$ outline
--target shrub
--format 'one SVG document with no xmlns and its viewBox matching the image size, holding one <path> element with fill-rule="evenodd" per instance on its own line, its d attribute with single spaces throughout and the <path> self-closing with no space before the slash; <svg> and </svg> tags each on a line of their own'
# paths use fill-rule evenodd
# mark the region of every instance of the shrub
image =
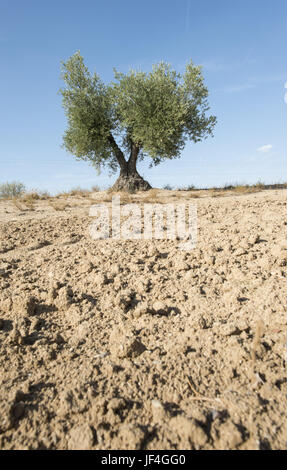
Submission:
<svg viewBox="0 0 287 470">
<path fill-rule="evenodd" d="M 22 198 L 23 201 L 26 202 L 35 201 L 41 199 L 41 197 L 39 193 L 35 191 L 31 191 L 33 192 L 26 193 Z"/>
<path fill-rule="evenodd" d="M 191 185 L 183 186 L 185 187 L 180 187 L 179 186 L 178 191 L 191 191 L 196 189 L 195 185 L 190 184 Z"/>
<path fill-rule="evenodd" d="M 49 200 L 48 199 L 48 204 L 56 211 L 63 211 L 69 206 L 66 202 L 62 202 L 54 200 L 55 201 Z"/>
<path fill-rule="evenodd" d="M 70 190 L 70 196 L 74 196 L 83 197 L 89 196 L 88 195 L 90 191 L 86 189 L 82 189 L 81 187 L 77 187 Z"/>
<path fill-rule="evenodd" d="M 10 182 L 12 183 L 7 182 L 0 185 L 0 198 L 9 198 L 18 197 L 22 195 L 26 190 L 25 186 L 23 183 L 14 181 L 16 182 Z"/>
</svg>

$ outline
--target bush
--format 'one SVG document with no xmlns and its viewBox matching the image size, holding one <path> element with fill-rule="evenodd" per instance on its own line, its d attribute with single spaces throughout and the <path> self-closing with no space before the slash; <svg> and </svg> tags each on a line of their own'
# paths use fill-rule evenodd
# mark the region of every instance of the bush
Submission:
<svg viewBox="0 0 287 470">
<path fill-rule="evenodd" d="M 89 192 L 90 191 L 86 189 L 82 189 L 81 187 L 78 187 L 71 189 L 70 194 L 70 196 L 74 196 L 83 197 L 87 196 Z"/>
<path fill-rule="evenodd" d="M 7 182 L 0 185 L 0 198 L 9 198 L 18 197 L 22 195 L 26 190 L 25 186 L 23 183 L 19 182 Z"/>
<path fill-rule="evenodd" d="M 41 197 L 39 193 L 35 191 L 31 191 L 31 192 L 25 194 L 22 198 L 24 202 L 29 201 L 35 201 L 41 199 Z"/>
<path fill-rule="evenodd" d="M 191 191 L 196 189 L 195 185 L 190 184 L 190 185 L 179 188 L 177 189 L 180 191 Z"/>
</svg>

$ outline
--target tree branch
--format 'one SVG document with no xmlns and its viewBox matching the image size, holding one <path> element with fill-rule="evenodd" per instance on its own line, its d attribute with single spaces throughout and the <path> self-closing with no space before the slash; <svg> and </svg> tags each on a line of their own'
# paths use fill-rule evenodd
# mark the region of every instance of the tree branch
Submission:
<svg viewBox="0 0 287 470">
<path fill-rule="evenodd" d="M 140 149 L 139 145 L 132 142 L 130 156 L 128 161 L 128 165 L 130 169 L 132 169 L 136 170 L 136 165 L 138 156 Z"/>
<path fill-rule="evenodd" d="M 110 144 L 116 159 L 118 162 L 121 168 L 125 168 L 127 166 L 127 162 L 125 158 L 123 153 L 117 144 L 112 134 L 110 134 L 108 138 L 108 140 Z"/>
</svg>

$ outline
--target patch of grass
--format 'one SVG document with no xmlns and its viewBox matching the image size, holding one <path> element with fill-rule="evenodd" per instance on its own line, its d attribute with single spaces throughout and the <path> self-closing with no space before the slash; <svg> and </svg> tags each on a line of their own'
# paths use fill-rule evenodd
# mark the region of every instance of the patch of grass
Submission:
<svg viewBox="0 0 287 470">
<path fill-rule="evenodd" d="M 21 203 L 23 203 L 28 209 L 29 210 L 35 210 L 35 204 L 37 201 L 44 200 L 48 199 L 50 197 L 49 193 L 36 190 L 32 190 L 32 191 L 26 193 L 22 196 L 19 198 Z"/>
<path fill-rule="evenodd" d="M 63 202 L 55 200 L 49 200 L 48 203 L 55 211 L 64 211 L 69 205 L 65 202 Z"/>
<path fill-rule="evenodd" d="M 32 200 L 24 200 L 21 198 L 12 198 L 12 204 L 19 210 L 23 212 L 26 211 L 34 211 L 35 209 L 35 202 Z"/>
<path fill-rule="evenodd" d="M 21 198 L 21 199 L 24 203 L 28 202 L 28 203 L 32 201 L 36 201 L 41 199 L 41 197 L 39 193 L 35 191 L 31 191 L 33 192 L 25 193 Z"/>
<path fill-rule="evenodd" d="M 71 196 L 83 197 L 87 197 L 90 193 L 90 191 L 85 189 L 83 189 L 79 187 L 72 189 L 69 194 Z"/>
<path fill-rule="evenodd" d="M 199 198 L 203 195 L 202 191 L 198 190 L 196 191 L 192 191 L 185 193 L 179 195 L 181 196 L 175 195 L 176 199 L 177 198 L 179 197 L 184 200 L 195 199 Z"/>
<path fill-rule="evenodd" d="M 155 188 L 152 189 L 146 192 L 142 200 L 143 203 L 157 204 L 161 204 L 163 202 L 158 198 L 159 194 L 159 189 Z"/>
<path fill-rule="evenodd" d="M 231 191 L 239 194 L 245 193 L 252 192 L 252 188 L 247 185 L 239 185 L 235 186 L 235 187 L 231 189 Z"/>
<path fill-rule="evenodd" d="M 99 201 L 104 202 L 112 202 L 112 198 L 117 195 L 118 196 L 120 196 L 120 204 L 122 205 L 129 204 L 133 202 L 132 193 L 131 193 L 127 191 L 113 191 L 112 188 L 109 188 L 106 192 L 105 196 Z"/>
<path fill-rule="evenodd" d="M 12 201 L 11 201 L 14 206 L 19 210 L 21 211 L 25 211 L 26 209 L 20 202 L 18 198 L 12 198 Z"/>
<path fill-rule="evenodd" d="M 35 201 L 33 200 L 27 200 L 26 202 L 25 200 L 25 206 L 29 209 L 27 210 L 34 211 L 35 209 Z"/>
<path fill-rule="evenodd" d="M 261 190 L 264 189 L 266 185 L 259 180 L 256 184 L 255 186 L 256 188 Z"/>
<path fill-rule="evenodd" d="M 117 192 L 110 192 L 109 194 L 111 198 L 116 195 L 120 196 L 120 204 L 124 204 L 123 205 L 132 203 L 133 201 L 132 194 L 134 194 L 127 191 L 119 191 Z"/>
<path fill-rule="evenodd" d="M 70 193 L 68 191 L 65 191 L 57 193 L 54 197 L 54 199 L 57 198 L 62 198 L 67 199 L 69 197 Z"/>
<path fill-rule="evenodd" d="M 154 188 L 146 192 L 146 194 L 145 198 L 154 199 L 156 199 L 157 198 L 159 194 L 159 190 L 156 188 Z"/>
<path fill-rule="evenodd" d="M 121 191 L 119 195 L 120 195 L 120 203 L 124 205 L 127 204 L 129 204 L 133 202 L 132 196 L 131 195 L 132 193 L 125 191 Z"/>
<path fill-rule="evenodd" d="M 89 197 L 92 191 L 93 190 L 83 189 L 79 187 L 75 187 L 77 188 L 74 188 L 69 191 L 62 191 L 58 193 L 57 193 L 55 197 L 67 199 L 69 197 Z"/>
</svg>

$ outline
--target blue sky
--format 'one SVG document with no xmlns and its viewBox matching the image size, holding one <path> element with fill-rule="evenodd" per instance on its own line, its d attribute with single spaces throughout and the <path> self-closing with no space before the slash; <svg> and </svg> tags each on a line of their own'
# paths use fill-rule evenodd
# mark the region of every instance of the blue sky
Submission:
<svg viewBox="0 0 287 470">
<path fill-rule="evenodd" d="M 204 187 L 239 182 L 253 183 L 259 180 L 269 183 L 287 181 L 287 102 L 285 85 L 287 81 L 287 0 L 215 0 L 146 0 L 142 2 L 135 0 L 51 0 L 47 2 L 32 0 L 2 0 L 0 4 L 0 104 L 0 182 L 20 180 L 30 188 L 48 189 L 52 193 L 78 186 L 89 188 L 93 185 L 108 187 L 116 179 L 104 172 L 99 176 L 87 163 L 77 161 L 61 147 L 62 136 L 67 124 L 58 90 L 62 84 L 60 78 L 60 63 L 79 49 L 91 71 L 96 70 L 105 82 L 113 80 L 113 67 L 125 72 L 134 67 L 149 71 L 153 63 L 164 60 L 180 72 L 191 58 L 197 64 L 202 64 L 206 83 L 209 89 L 211 110 L 218 118 L 214 137 L 201 143 L 187 145 L 180 160 L 169 161 L 149 170 L 148 161 L 139 164 L 139 170 L 152 185 L 160 187 L 168 183 L 173 186 L 194 185 Z"/>
</svg>

